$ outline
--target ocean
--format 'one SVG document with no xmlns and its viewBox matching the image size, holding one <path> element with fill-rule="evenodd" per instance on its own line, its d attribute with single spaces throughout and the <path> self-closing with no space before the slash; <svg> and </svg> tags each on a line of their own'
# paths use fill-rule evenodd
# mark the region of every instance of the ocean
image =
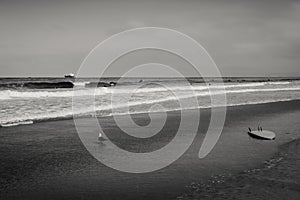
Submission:
<svg viewBox="0 0 300 200">
<path fill-rule="evenodd" d="M 22 124 L 31 124 L 38 121 L 51 120 L 66 118 L 71 118 L 75 116 L 95 115 L 103 117 L 112 115 L 112 109 L 114 109 L 114 114 L 120 114 L 118 115 L 167 111 L 184 109 L 205 108 L 211 107 L 210 95 L 217 95 L 224 92 L 219 84 L 223 80 L 226 97 L 226 105 L 231 106 L 249 104 L 255 104 L 300 99 L 300 80 L 297 78 L 270 78 L 266 77 L 256 78 L 239 77 L 233 78 L 228 77 L 222 79 L 210 78 L 206 84 L 202 78 L 187 78 L 188 86 L 185 79 L 177 78 L 125 78 L 118 82 L 119 78 L 104 78 L 100 80 L 108 83 L 112 81 L 117 82 L 116 86 L 107 87 L 89 88 L 86 84 L 99 81 L 97 78 L 81 78 L 74 80 L 74 88 L 45 89 L 28 87 L 24 87 L 24 83 L 46 82 L 52 84 L 59 82 L 73 80 L 62 78 L 0 78 L 0 127 L 14 126 Z M 178 99 L 188 99 L 196 96 L 199 104 L 182 108 L 178 102 Z M 72 105 L 74 96 L 76 96 L 77 106 L 75 110 Z M 130 100 L 125 102 L 122 97 L 126 95 L 131 95 Z M 214 88 L 214 93 L 210 93 L 208 88 Z M 113 104 L 111 98 L 113 94 L 118 99 L 114 99 Z M 178 92 L 179 96 L 174 96 L 174 91 Z M 94 104 L 91 104 L 91 98 L 95 99 Z M 130 106 L 128 110 L 122 108 Z M 162 106 L 153 106 L 158 104 Z"/>
</svg>

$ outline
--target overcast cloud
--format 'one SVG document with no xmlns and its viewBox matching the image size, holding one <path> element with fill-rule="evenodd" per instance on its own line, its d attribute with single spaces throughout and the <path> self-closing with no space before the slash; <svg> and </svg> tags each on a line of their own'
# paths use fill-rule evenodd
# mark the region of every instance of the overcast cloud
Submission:
<svg viewBox="0 0 300 200">
<path fill-rule="evenodd" d="M 172 0 L 146 1 L 130 1 L 124 0 L 114 1 L 24 1 L 0 0 L 0 76 L 59 76 L 71 72 L 75 73 L 85 57 L 94 46 L 113 34 L 132 28 L 147 26 L 165 27 L 177 30 L 190 36 L 202 44 L 211 55 L 219 67 L 224 76 L 300 76 L 300 2 L 295 0 L 279 1 L 221 1 Z M 119 75 L 116 71 L 112 71 L 111 75 Z"/>
</svg>

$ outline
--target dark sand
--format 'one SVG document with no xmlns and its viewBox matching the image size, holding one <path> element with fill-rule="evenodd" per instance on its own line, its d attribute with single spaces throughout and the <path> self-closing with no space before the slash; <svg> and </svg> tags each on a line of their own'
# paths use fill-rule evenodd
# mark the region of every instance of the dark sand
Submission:
<svg viewBox="0 0 300 200">
<path fill-rule="evenodd" d="M 280 146 L 280 151 L 271 159 L 267 161 L 262 165 L 250 170 L 246 170 L 240 173 L 233 175 L 220 175 L 213 177 L 209 180 L 204 182 L 195 182 L 186 187 L 188 191 L 175 199 L 185 199 L 183 200 L 196 199 L 248 199 L 254 200 L 258 199 L 299 200 L 300 198 L 300 140 L 298 139 Z"/>
<path fill-rule="evenodd" d="M 197 198 L 199 194 L 199 189 L 196 193 L 185 186 L 189 185 L 193 182 L 198 183 L 203 183 L 207 180 L 211 180 L 211 176 L 223 174 L 233 179 L 233 184 L 222 190 L 226 192 L 240 192 L 236 198 L 255 199 L 249 191 L 240 189 L 242 185 L 251 184 L 255 186 L 257 181 L 264 187 L 269 186 L 263 178 L 263 174 L 255 174 L 256 177 L 262 177 L 262 179 L 255 179 L 251 176 L 252 172 L 239 174 L 240 172 L 260 166 L 278 152 L 279 147 L 299 137 L 300 125 L 299 121 L 300 113 L 300 101 L 291 101 L 265 104 L 229 107 L 224 129 L 220 139 L 211 153 L 203 159 L 198 159 L 197 155 L 209 122 L 210 109 L 201 109 L 201 120 L 197 136 L 193 144 L 181 158 L 171 165 L 158 171 L 146 174 L 131 174 L 116 171 L 105 166 L 92 157 L 82 144 L 76 132 L 73 120 L 67 120 L 43 122 L 29 125 L 5 128 L 0 128 L 0 199 L 172 199 L 186 193 Z M 180 118 L 179 112 L 170 112 L 164 129 L 155 137 L 140 144 L 136 144 L 137 141 L 125 137 L 121 130 L 116 127 L 111 117 L 102 118 L 99 120 L 109 134 L 110 139 L 123 148 L 136 152 L 143 152 L 159 148 L 171 140 Z M 257 127 L 258 123 L 264 128 L 277 132 L 277 137 L 275 141 L 261 141 L 250 139 L 246 133 L 248 126 Z M 288 174 L 270 173 L 270 184 L 282 179 L 299 183 L 299 171 L 288 169 L 289 164 L 282 166 Z M 138 124 L 147 124 L 148 119 L 146 114 L 140 114 L 132 116 Z M 272 194 L 268 195 L 263 188 L 254 193 L 257 198 L 273 198 Z M 286 192 L 293 196 L 298 192 L 287 188 Z M 89 118 L 83 118 L 82 123 L 89 126 Z M 293 163 L 288 155 L 284 162 Z M 190 110 L 190 117 L 194 116 L 194 111 Z M 241 179 L 241 186 L 237 181 Z M 190 130 L 186 130 L 188 136 Z M 294 148 L 293 152 L 298 150 Z"/>
</svg>

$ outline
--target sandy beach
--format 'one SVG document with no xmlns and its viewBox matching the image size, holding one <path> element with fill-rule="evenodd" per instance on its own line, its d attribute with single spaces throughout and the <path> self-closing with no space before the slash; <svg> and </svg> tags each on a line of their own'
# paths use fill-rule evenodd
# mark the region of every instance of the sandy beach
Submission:
<svg viewBox="0 0 300 200">
<path fill-rule="evenodd" d="M 220 139 L 211 153 L 203 159 L 198 159 L 198 152 L 207 129 L 210 117 L 210 109 L 201 109 L 201 118 L 199 130 L 193 144 L 181 158 L 169 166 L 158 171 L 146 174 L 132 174 L 116 171 L 105 166 L 92 157 L 82 144 L 77 134 L 73 120 L 48 121 L 28 125 L 4 128 L 0 128 L 0 199 L 174 199 L 178 198 L 189 199 L 206 197 L 210 199 L 208 188 L 216 192 L 211 192 L 223 199 L 222 193 L 226 192 L 225 198 L 237 199 L 274 198 L 274 192 L 283 185 L 286 190 L 281 197 L 286 197 L 290 194 L 295 197 L 299 196 L 299 168 L 299 155 L 299 140 L 295 141 L 300 135 L 300 101 L 294 101 L 228 107 L 225 125 Z M 110 139 L 125 149 L 137 152 L 159 148 L 170 141 L 180 119 L 179 111 L 168 112 L 167 122 L 161 133 L 151 141 L 147 141 L 141 144 L 136 144 L 134 140 L 123 142 L 125 137 L 115 124 L 111 116 L 98 119 L 105 129 L 110 135 Z M 258 124 L 277 133 L 277 138 L 273 141 L 262 141 L 251 139 L 247 134 L 248 127 L 256 128 Z M 252 170 L 257 168 L 264 169 L 264 162 L 284 154 L 276 166 L 270 170 L 257 172 Z M 131 117 L 140 124 L 147 124 L 147 114 L 136 114 Z M 211 183 L 212 177 L 216 177 L 223 182 L 217 185 Z M 81 118 L 82 122 L 89 126 L 89 118 Z M 271 188 L 268 195 L 263 188 Z M 193 117 L 195 111 L 191 110 L 189 117 Z M 234 196 L 230 196 L 232 190 L 236 191 Z M 293 158 L 298 155 L 297 162 Z M 191 186 L 198 189 L 191 190 Z M 288 173 L 288 179 L 284 173 Z M 268 183 L 264 177 L 268 177 Z"/>
<path fill-rule="evenodd" d="M 187 186 L 188 190 L 186 193 L 176 198 L 177 199 L 222 199 L 283 199 L 296 200 L 300 198 L 300 172 L 299 168 L 300 164 L 300 140 L 298 139 L 283 145 L 279 147 L 279 152 L 275 154 L 272 158 L 264 162 L 263 164 L 252 169 L 246 170 L 237 174 L 231 175 L 230 174 L 224 175 L 218 175 L 205 182 L 195 182 Z"/>
</svg>

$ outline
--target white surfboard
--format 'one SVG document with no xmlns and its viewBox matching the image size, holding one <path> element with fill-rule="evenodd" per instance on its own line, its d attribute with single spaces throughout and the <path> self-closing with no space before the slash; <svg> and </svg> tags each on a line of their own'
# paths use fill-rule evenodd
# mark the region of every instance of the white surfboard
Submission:
<svg viewBox="0 0 300 200">
<path fill-rule="evenodd" d="M 253 131 L 249 132 L 251 131 L 248 132 L 249 136 L 250 136 L 257 139 L 272 140 L 274 140 L 276 138 L 276 134 L 274 132 L 266 130 L 262 130 L 264 131 Z"/>
</svg>

